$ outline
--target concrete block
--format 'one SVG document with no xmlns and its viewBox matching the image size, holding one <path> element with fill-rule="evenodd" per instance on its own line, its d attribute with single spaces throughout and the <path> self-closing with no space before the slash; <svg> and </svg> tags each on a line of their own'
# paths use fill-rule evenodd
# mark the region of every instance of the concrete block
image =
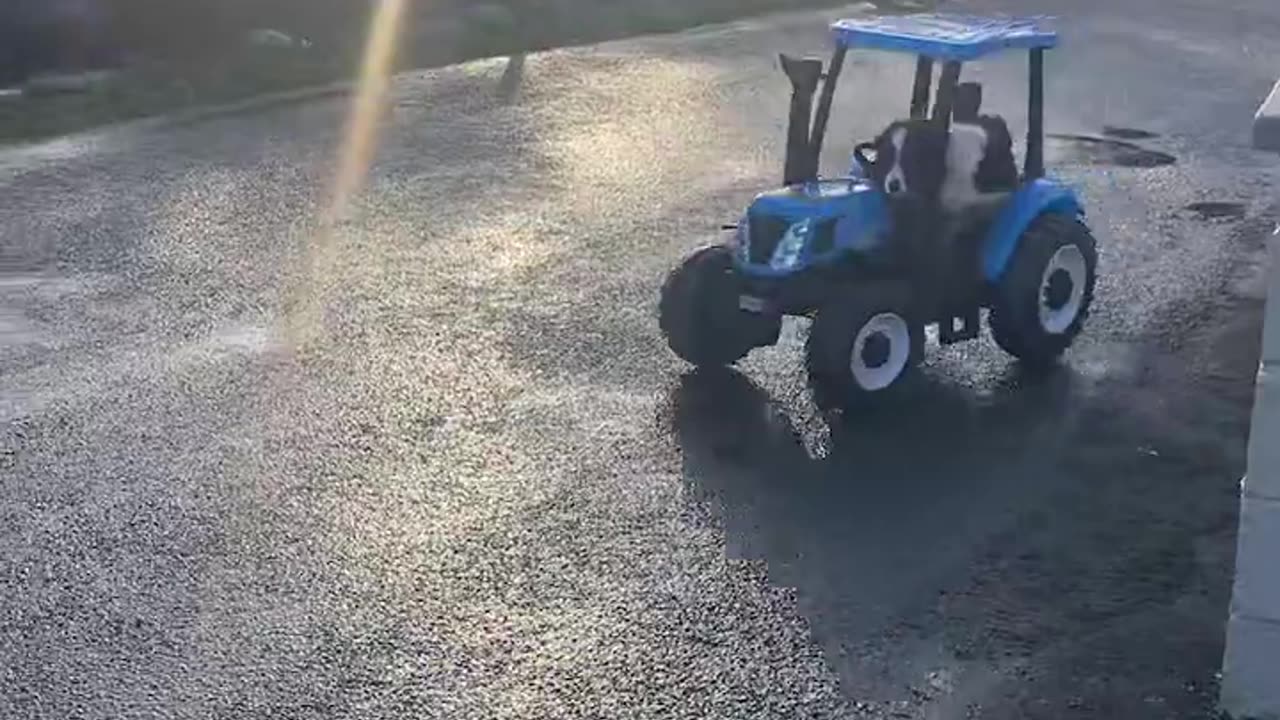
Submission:
<svg viewBox="0 0 1280 720">
<path fill-rule="evenodd" d="M 1231 616 L 1228 625 L 1220 701 L 1223 709 L 1234 718 L 1256 720 L 1280 720 L 1280 245 L 1274 237 L 1270 240 L 1268 294 L 1262 353 L 1250 433 L 1248 468 L 1243 491 Z M 1256 118 L 1254 139 L 1257 146 L 1280 151 L 1280 86 L 1279 82 Z"/>
<path fill-rule="evenodd" d="M 1280 627 L 1280 501 L 1247 497 L 1242 500 L 1237 548 L 1235 585 L 1231 607 L 1234 615 L 1273 622 Z M 1280 684 L 1280 656 L 1276 656 L 1276 682 Z"/>
<path fill-rule="evenodd" d="M 1280 624 L 1233 615 L 1228 624 L 1226 650 L 1220 699 L 1221 708 L 1238 720 L 1280 720 Z"/>
<path fill-rule="evenodd" d="M 1248 497 L 1265 498 L 1280 500 L 1280 363 L 1264 363 L 1258 373 L 1249 435 L 1247 476 L 1244 483 L 1244 494 Z M 1272 297 L 1269 304 L 1280 308 L 1280 295 Z"/>
<path fill-rule="evenodd" d="M 1273 368 L 1280 368 L 1280 235 L 1273 235 L 1268 240 L 1268 280 L 1267 284 L 1268 302 L 1266 306 L 1265 321 L 1263 334 L 1262 359 L 1264 363 L 1271 363 Z"/>
<path fill-rule="evenodd" d="M 1256 148 L 1275 151 L 1280 151 L 1280 82 L 1278 82 L 1255 116 L 1253 128 L 1253 143 Z"/>
</svg>

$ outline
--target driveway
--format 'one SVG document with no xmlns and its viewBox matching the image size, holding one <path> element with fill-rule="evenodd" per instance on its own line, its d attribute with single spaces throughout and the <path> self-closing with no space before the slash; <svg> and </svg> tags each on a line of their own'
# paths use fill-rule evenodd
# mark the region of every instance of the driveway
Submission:
<svg viewBox="0 0 1280 720">
<path fill-rule="evenodd" d="M 1262 250 L 1276 223 L 1274 159 L 1247 149 L 1249 118 L 1280 68 L 1280 10 L 1261 0 L 1204 10 L 1191 1 L 1073 2 L 1049 66 L 1049 166 L 1082 189 L 1102 251 L 1097 305 L 1084 335 L 1057 373 L 1031 378 L 984 339 L 931 352 L 924 389 L 873 422 L 833 426 L 810 406 L 799 361 L 804 325 L 788 324 L 781 346 L 756 352 L 733 373 L 690 373 L 667 351 L 655 325 L 656 292 L 665 273 L 780 175 L 787 88 L 775 55 L 825 49 L 824 14 L 785 15 L 721 28 L 532 55 L 503 81 L 504 61 L 485 61 L 397 78 L 365 190 L 335 216 L 329 211 L 347 104 L 332 100 L 184 126 L 135 125 L 0 153 L 0 716 L 19 718 L 880 718 L 1206 717 L 1214 704 L 1261 313 Z M 911 62 L 872 55 L 853 59 L 829 133 L 829 171 L 843 167 L 854 145 L 906 110 Z M 1022 132 L 1023 58 L 976 66 L 987 97 Z M 973 0 L 950 7 L 988 12 L 1002 3 Z M 1062 4 L 1017 2 L 1028 13 Z"/>
</svg>

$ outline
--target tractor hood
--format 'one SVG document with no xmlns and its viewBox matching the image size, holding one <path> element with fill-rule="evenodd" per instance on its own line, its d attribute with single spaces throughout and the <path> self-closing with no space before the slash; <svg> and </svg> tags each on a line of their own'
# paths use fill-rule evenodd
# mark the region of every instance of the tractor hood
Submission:
<svg viewBox="0 0 1280 720">
<path fill-rule="evenodd" d="M 889 213 L 883 195 L 863 179 L 844 178 L 796 184 L 759 194 L 748 208 L 746 220 L 739 229 L 737 263 L 741 270 L 752 275 L 775 276 L 789 274 L 835 260 L 845 253 L 867 252 L 879 246 L 889 226 Z"/>
<path fill-rule="evenodd" d="M 829 179 L 793 185 L 765 192 L 756 196 L 749 210 L 752 214 L 760 214 L 795 220 L 807 218 L 824 219 L 839 216 L 869 204 L 883 204 L 883 199 L 865 179 Z"/>
</svg>

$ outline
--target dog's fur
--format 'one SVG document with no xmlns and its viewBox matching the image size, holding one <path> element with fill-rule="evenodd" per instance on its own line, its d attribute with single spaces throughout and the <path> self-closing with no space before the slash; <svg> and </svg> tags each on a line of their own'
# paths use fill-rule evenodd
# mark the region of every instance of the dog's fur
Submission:
<svg viewBox="0 0 1280 720">
<path fill-rule="evenodd" d="M 955 272 L 968 265 L 976 272 L 976 256 L 964 259 L 955 255 L 955 246 L 977 222 L 999 209 L 1020 181 L 1012 146 L 1012 139 L 1005 121 L 997 116 L 980 115 L 962 122 L 953 122 L 949 132 L 933 121 L 922 119 L 896 121 L 874 141 L 875 157 L 868 172 L 878 188 L 888 196 L 896 217 L 895 226 L 914 255 L 913 263 L 921 274 L 920 282 L 945 296 L 949 291 L 943 288 L 959 280 Z"/>
<path fill-rule="evenodd" d="M 1012 149 L 1012 139 L 1005 120 L 997 116 L 983 115 L 969 122 L 954 122 L 948 132 L 929 119 L 903 120 L 892 123 L 875 141 L 876 157 L 870 173 L 880 189 L 892 198 L 901 195 L 913 195 L 928 206 L 933 206 L 951 217 L 999 205 L 1018 185 L 1018 172 Z"/>
</svg>

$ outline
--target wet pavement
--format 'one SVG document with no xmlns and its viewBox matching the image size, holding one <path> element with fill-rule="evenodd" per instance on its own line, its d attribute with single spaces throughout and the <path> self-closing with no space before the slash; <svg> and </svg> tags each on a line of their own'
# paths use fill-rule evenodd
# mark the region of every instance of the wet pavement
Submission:
<svg viewBox="0 0 1280 720">
<path fill-rule="evenodd" d="M 1248 150 L 1249 118 L 1280 65 L 1280 9 L 1246 0 L 1208 11 L 1191 2 L 1076 3 L 1049 68 L 1050 167 L 1081 187 L 1102 252 L 1095 315 L 1061 369 L 1029 377 L 988 339 L 931 352 L 923 387 L 894 408 L 857 424 L 829 423 L 808 402 L 799 358 L 803 324 L 788 323 L 780 347 L 755 352 L 736 372 L 690 373 L 664 347 L 654 315 L 662 275 L 780 175 L 786 88 L 774 55 L 825 47 L 819 14 L 771 18 L 710 31 L 482 62 L 398 79 L 366 190 L 324 230 L 347 106 L 335 100 L 165 130 L 139 126 L 0 153 L 0 717 L 12 718 L 1203 717 L 1211 710 L 1226 607 L 1261 306 L 1261 250 L 1275 227 L 1274 158 Z M 829 143 L 831 170 L 906 106 L 910 61 L 867 56 L 846 73 Z M 987 103 L 1022 128 L 1022 58 L 977 67 Z"/>
</svg>

